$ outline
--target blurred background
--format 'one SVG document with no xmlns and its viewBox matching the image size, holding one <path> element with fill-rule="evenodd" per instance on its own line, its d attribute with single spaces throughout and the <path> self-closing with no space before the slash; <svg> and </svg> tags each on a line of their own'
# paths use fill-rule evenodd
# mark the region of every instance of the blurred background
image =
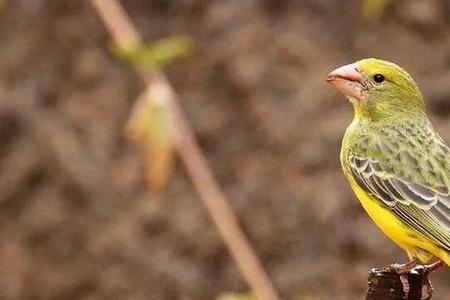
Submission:
<svg viewBox="0 0 450 300">
<path fill-rule="evenodd" d="M 245 231 L 283 299 L 363 299 L 366 289 L 366 275 L 369 268 L 406 260 L 405 254 L 378 231 L 360 207 L 340 170 L 339 149 L 344 130 L 353 117 L 351 105 L 323 81 L 327 73 L 337 67 L 364 57 L 384 58 L 404 66 L 417 80 L 427 101 L 428 110 L 437 130 L 450 142 L 450 1 L 438 0 L 395 1 L 281 0 L 127 0 L 121 2 L 148 43 L 177 35 L 191 40 L 190 52 L 164 65 L 164 71 L 177 93 L 213 171 L 228 197 Z M 180 299 L 211 300 L 229 292 L 245 292 L 249 289 L 222 242 L 179 161 L 165 191 L 154 192 L 147 188 L 142 150 L 124 136 L 124 127 L 136 99 L 145 88 L 133 69 L 113 51 L 109 34 L 88 1 L 58 0 L 0 0 L 0 299 Z M 445 270 L 432 275 L 436 290 L 434 299 L 448 299 L 450 274 Z"/>
</svg>

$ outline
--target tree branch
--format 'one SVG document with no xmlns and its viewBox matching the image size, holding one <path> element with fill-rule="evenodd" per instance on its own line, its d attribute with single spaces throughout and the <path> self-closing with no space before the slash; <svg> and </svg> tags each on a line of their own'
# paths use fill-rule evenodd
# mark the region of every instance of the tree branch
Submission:
<svg viewBox="0 0 450 300">
<path fill-rule="evenodd" d="M 243 275 L 254 292 L 262 300 L 276 300 L 280 299 L 243 231 L 240 226 L 238 220 L 224 194 L 221 190 L 209 167 L 205 158 L 200 149 L 183 111 L 178 104 L 178 98 L 165 76 L 159 71 L 154 69 L 145 71 L 137 70 L 142 78 L 148 84 L 148 91 L 157 97 L 151 97 L 163 103 L 168 107 L 170 120 L 171 132 L 177 150 L 188 172 L 191 179 L 210 215 L 216 227 Z M 117 46 L 123 49 L 134 49 L 140 46 L 142 39 L 121 5 L 117 0 L 90 0 L 94 6 Z"/>
<path fill-rule="evenodd" d="M 413 269 L 407 274 L 407 278 L 409 285 L 409 290 L 408 297 L 405 295 L 400 277 L 397 273 L 389 268 L 375 268 L 369 271 L 368 280 L 368 290 L 366 300 L 422 300 L 422 289 L 426 279 L 426 277 L 423 272 L 418 272 Z"/>
</svg>

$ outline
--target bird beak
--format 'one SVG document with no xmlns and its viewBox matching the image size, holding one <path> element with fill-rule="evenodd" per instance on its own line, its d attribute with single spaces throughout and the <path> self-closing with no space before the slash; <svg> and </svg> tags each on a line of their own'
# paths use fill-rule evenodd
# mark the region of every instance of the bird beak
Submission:
<svg viewBox="0 0 450 300">
<path fill-rule="evenodd" d="M 355 64 L 349 64 L 338 68 L 329 73 L 326 79 L 326 81 L 330 84 L 337 90 L 343 94 L 347 96 L 352 97 L 359 99 L 363 97 L 364 93 L 367 89 L 364 78 L 360 72 L 356 68 Z"/>
</svg>

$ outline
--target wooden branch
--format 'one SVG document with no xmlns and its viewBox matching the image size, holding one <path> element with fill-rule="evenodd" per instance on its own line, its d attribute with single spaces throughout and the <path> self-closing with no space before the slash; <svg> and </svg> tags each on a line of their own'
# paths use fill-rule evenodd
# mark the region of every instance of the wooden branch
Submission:
<svg viewBox="0 0 450 300">
<path fill-rule="evenodd" d="M 423 272 L 417 272 L 415 268 L 410 271 L 407 277 L 410 289 L 408 295 L 405 295 L 400 277 L 397 273 L 389 268 L 375 268 L 369 271 L 368 280 L 368 290 L 366 300 L 422 300 L 422 291 L 426 278 Z"/>
<path fill-rule="evenodd" d="M 148 86 L 148 91 L 156 96 L 151 99 L 157 99 L 167 105 L 171 122 L 171 133 L 177 150 L 186 168 L 191 179 L 221 236 L 243 275 L 255 294 L 262 300 L 280 300 L 267 274 L 264 270 L 251 245 L 240 226 L 238 220 L 224 194 L 219 187 L 196 140 L 183 111 L 179 105 L 177 96 L 163 73 L 157 70 L 147 71 L 137 70 Z M 124 49 L 133 49 L 140 46 L 142 39 L 121 5 L 117 0 L 90 0 L 117 45 Z"/>
</svg>

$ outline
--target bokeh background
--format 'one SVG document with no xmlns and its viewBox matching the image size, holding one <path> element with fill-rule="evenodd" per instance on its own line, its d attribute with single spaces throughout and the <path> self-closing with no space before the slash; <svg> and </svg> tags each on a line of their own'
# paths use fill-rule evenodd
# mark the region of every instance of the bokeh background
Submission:
<svg viewBox="0 0 450 300">
<path fill-rule="evenodd" d="M 340 170 L 339 159 L 340 142 L 345 128 L 352 118 L 352 109 L 345 99 L 324 83 L 325 74 L 336 67 L 365 57 L 385 58 L 403 66 L 413 74 L 424 92 L 430 117 L 445 140 L 450 141 L 450 0 L 387 1 L 384 11 L 365 7 L 367 1 L 311 0 L 307 1 L 277 0 L 128 0 L 121 1 L 147 42 L 180 34 L 192 39 L 193 51 L 163 68 L 181 100 L 204 153 L 276 287 L 285 299 L 361 299 L 365 296 L 367 271 L 372 267 L 406 260 L 405 255 L 376 229 L 353 196 Z M 2 0 L 0 14 L 0 299 L 181 299 L 210 300 L 228 292 L 246 292 L 247 288 L 179 162 L 166 191 L 157 193 L 147 190 L 142 151 L 124 136 L 124 127 L 136 98 L 145 88 L 130 66 L 112 53 L 110 37 L 88 1 L 60 0 Z M 450 273 L 446 270 L 433 275 L 436 288 L 435 299 L 448 299 Z"/>
</svg>

